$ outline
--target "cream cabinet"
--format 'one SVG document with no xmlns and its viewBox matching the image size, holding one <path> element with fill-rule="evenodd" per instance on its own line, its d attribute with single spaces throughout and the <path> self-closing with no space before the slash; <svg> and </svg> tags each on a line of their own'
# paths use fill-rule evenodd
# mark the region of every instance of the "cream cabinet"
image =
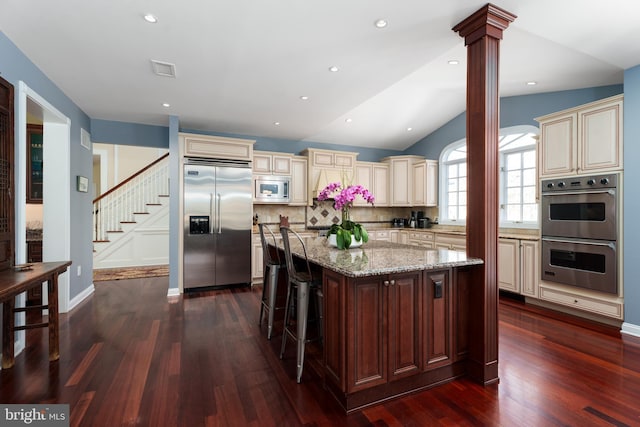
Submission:
<svg viewBox="0 0 640 427">
<path fill-rule="evenodd" d="M 408 239 L 407 243 L 411 245 L 420 246 L 425 248 L 434 249 L 434 232 L 416 231 L 408 231 Z"/>
<path fill-rule="evenodd" d="M 389 164 L 390 187 L 390 206 L 398 207 L 405 206 L 413 206 L 413 164 L 425 160 L 420 156 L 406 155 L 408 156 L 395 156 L 384 158 L 383 162 Z"/>
<path fill-rule="evenodd" d="M 345 152 L 310 148 L 302 151 L 300 155 L 308 157 L 307 183 L 308 187 L 307 201 L 308 205 L 313 205 L 313 200 L 324 187 L 331 182 L 339 182 L 346 184 L 353 182 L 354 178 L 357 153 L 353 152 Z"/>
<path fill-rule="evenodd" d="M 363 186 L 371 192 L 375 198 L 374 206 L 383 207 L 389 205 L 388 191 L 389 183 L 389 168 L 387 164 L 372 162 L 356 162 L 353 184 L 358 184 Z M 359 196 L 354 201 L 354 206 L 372 206 Z"/>
<path fill-rule="evenodd" d="M 372 232 L 369 232 L 369 236 L 370 240 L 374 240 L 385 241 L 391 242 L 391 230 L 383 229 L 381 230 L 376 230 Z"/>
<path fill-rule="evenodd" d="M 307 205 L 308 198 L 307 197 L 308 192 L 307 175 L 307 165 L 308 161 L 306 157 L 298 156 L 293 156 L 291 159 L 291 172 L 290 195 L 290 201 L 289 205 L 296 206 L 303 206 Z"/>
<path fill-rule="evenodd" d="M 535 119 L 540 123 L 539 174 L 541 178 L 587 174 L 619 170 L 623 169 L 623 96 L 619 95 Z"/>
<path fill-rule="evenodd" d="M 434 247 L 438 249 L 445 249 L 461 251 L 466 251 L 466 236 L 464 235 L 449 233 L 444 233 L 436 232 L 435 235 Z"/>
<path fill-rule="evenodd" d="M 512 239 L 498 238 L 498 268 L 497 277 L 499 289 L 505 290 L 516 293 L 520 293 L 520 287 L 521 283 L 520 276 L 520 241 L 517 239 Z"/>
<path fill-rule="evenodd" d="M 540 265 L 539 258 L 539 242 L 536 240 L 525 240 L 509 238 L 498 238 L 498 283 L 499 289 L 532 297 L 538 297 L 538 289 Z"/>
<path fill-rule="evenodd" d="M 188 157 L 193 157 L 216 158 L 251 161 L 253 157 L 253 144 L 256 142 L 253 140 L 196 134 L 184 133 L 179 133 L 179 142 L 182 155 Z"/>
<path fill-rule="evenodd" d="M 438 202 L 438 162 L 435 160 L 425 160 L 413 164 L 413 179 L 412 206 L 437 206 Z"/>
<path fill-rule="evenodd" d="M 279 175 L 291 175 L 292 173 L 291 167 L 292 155 L 287 153 L 266 152 L 254 151 L 253 158 L 253 173 L 260 175 L 270 174 Z"/>
<path fill-rule="evenodd" d="M 391 229 L 389 233 L 390 233 L 390 241 L 394 243 L 407 244 L 408 244 L 409 236 L 409 232 L 404 230 L 398 229 Z"/>
<path fill-rule="evenodd" d="M 263 251 L 259 233 L 254 233 L 252 236 L 252 264 L 251 262 L 252 280 L 252 284 L 261 284 L 263 281 L 263 267 L 264 269 Z M 304 238 L 317 236 L 317 232 L 307 231 L 301 231 L 297 233 Z M 280 242 L 282 238 L 279 233 L 277 224 L 270 225 L 270 226 L 275 235 L 277 241 Z M 268 235 L 268 241 L 272 241 L 272 237 Z"/>
</svg>

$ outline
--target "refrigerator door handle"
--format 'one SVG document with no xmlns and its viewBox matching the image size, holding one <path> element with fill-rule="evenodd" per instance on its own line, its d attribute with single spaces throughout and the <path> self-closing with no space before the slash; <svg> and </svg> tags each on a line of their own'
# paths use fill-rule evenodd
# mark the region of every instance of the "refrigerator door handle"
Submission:
<svg viewBox="0 0 640 427">
<path fill-rule="evenodd" d="M 218 234 L 220 234 L 222 233 L 221 226 L 221 195 L 219 192 L 217 195 L 217 214 L 218 230 Z"/>
<path fill-rule="evenodd" d="M 214 225 L 213 221 L 214 215 L 213 217 L 214 207 L 214 195 L 215 194 L 211 193 L 209 194 L 210 198 L 210 213 L 209 230 L 209 234 L 213 234 L 214 232 Z"/>
</svg>

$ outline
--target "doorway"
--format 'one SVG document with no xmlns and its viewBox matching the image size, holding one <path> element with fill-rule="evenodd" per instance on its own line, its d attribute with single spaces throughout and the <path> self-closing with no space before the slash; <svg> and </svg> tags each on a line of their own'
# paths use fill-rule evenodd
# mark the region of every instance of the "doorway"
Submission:
<svg viewBox="0 0 640 427">
<path fill-rule="evenodd" d="M 70 246 L 70 120 L 21 80 L 18 85 L 18 110 L 16 126 L 18 130 L 16 144 L 16 186 L 15 190 L 16 202 L 16 264 L 26 263 L 26 218 L 27 122 L 28 117 L 41 122 L 43 127 L 42 141 L 43 149 L 43 171 L 42 212 L 42 258 L 44 262 L 71 258 Z M 69 307 L 69 274 L 62 274 L 59 279 L 59 309 L 61 313 L 67 312 Z M 21 333 L 17 342 L 24 342 L 24 333 Z M 25 301 L 18 301 L 20 305 Z"/>
</svg>

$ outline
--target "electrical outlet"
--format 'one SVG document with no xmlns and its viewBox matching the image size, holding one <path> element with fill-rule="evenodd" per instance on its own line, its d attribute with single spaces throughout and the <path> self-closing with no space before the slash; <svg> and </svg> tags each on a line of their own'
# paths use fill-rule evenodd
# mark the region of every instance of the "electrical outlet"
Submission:
<svg viewBox="0 0 640 427">
<path fill-rule="evenodd" d="M 81 266 L 77 266 L 77 276 L 81 276 Z"/>
</svg>

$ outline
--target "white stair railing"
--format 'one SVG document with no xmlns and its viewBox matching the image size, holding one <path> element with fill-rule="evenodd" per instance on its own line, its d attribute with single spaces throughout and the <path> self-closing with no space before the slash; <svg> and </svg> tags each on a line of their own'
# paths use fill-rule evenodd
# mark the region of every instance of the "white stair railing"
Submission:
<svg viewBox="0 0 640 427">
<path fill-rule="evenodd" d="M 159 197 L 169 195 L 168 153 L 167 153 L 119 184 L 97 198 L 93 202 L 94 242 L 109 241 L 107 232 L 115 232 L 122 231 L 122 223 L 134 222 L 134 214 L 148 213 L 148 206 L 159 204 Z"/>
</svg>

